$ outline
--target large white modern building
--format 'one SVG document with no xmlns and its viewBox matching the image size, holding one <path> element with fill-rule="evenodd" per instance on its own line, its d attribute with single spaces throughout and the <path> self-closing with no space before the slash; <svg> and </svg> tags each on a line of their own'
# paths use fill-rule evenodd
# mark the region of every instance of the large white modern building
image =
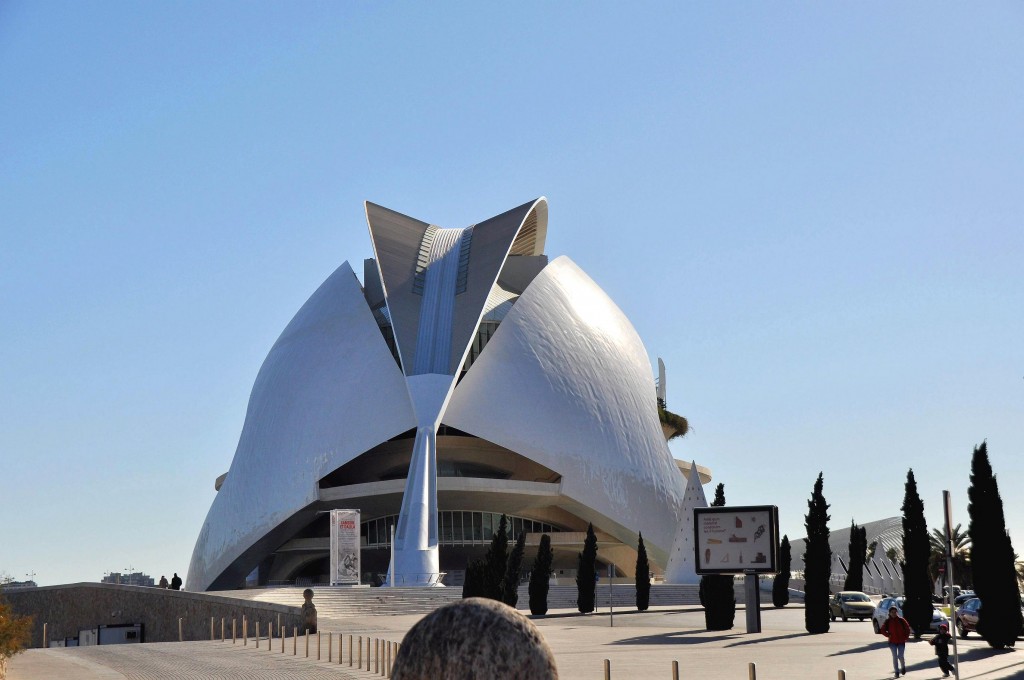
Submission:
<svg viewBox="0 0 1024 680">
<path fill-rule="evenodd" d="M 551 534 L 558 569 L 573 570 L 588 522 L 599 536 L 599 558 L 627 576 L 633 572 L 637 534 L 641 531 L 656 571 L 664 570 L 677 543 L 688 475 L 707 483 L 710 472 L 672 459 L 666 439 L 686 432 L 685 420 L 664 410 L 664 383 L 658 393 L 647 352 L 630 322 L 606 294 L 566 256 L 550 260 L 544 252 L 549 207 L 542 197 L 465 229 L 443 229 L 371 203 L 365 206 L 374 257 L 364 262 L 362 284 L 347 261 L 331 274 L 295 315 L 269 353 L 255 381 L 239 443 L 228 472 L 216 481 L 218 492 L 199 534 L 185 585 L 190 591 L 235 588 L 248 577 L 262 584 L 324 579 L 328 569 L 328 509 L 349 508 L 361 510 L 363 580 L 384 579 L 389 569 L 391 526 L 396 526 L 393 584 L 431 584 L 444 572 L 457 576 L 488 544 L 502 514 L 510 516 L 512 537 L 526 531 L 530 546 L 544 533 Z"/>
</svg>

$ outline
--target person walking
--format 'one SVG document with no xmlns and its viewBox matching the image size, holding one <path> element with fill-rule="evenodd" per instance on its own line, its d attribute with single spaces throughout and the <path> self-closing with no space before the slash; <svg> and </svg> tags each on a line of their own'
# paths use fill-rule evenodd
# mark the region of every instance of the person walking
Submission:
<svg viewBox="0 0 1024 680">
<path fill-rule="evenodd" d="M 929 643 L 935 647 L 935 651 L 940 668 L 943 672 L 943 677 L 949 677 L 953 667 L 948 658 L 949 648 L 949 644 L 952 640 L 947 624 L 940 624 L 940 628 L 939 633 L 932 638 Z"/>
<path fill-rule="evenodd" d="M 888 617 L 879 630 L 888 640 L 894 668 L 895 677 L 899 678 L 901 674 L 906 675 L 906 667 L 904 655 L 906 643 L 911 635 L 911 628 L 908 622 L 901 616 L 900 612 L 896 606 L 891 606 L 888 611 Z"/>
</svg>

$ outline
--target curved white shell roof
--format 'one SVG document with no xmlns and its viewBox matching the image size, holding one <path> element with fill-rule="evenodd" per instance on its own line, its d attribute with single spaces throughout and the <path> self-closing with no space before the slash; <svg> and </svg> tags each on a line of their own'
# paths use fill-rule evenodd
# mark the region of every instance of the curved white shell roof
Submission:
<svg viewBox="0 0 1024 680">
<path fill-rule="evenodd" d="M 684 490 L 683 480 L 669 451 L 657 416 L 653 379 L 647 353 L 633 326 L 611 299 L 567 256 L 554 259 L 528 286 L 455 391 L 442 422 L 525 455 L 562 475 L 562 493 L 580 505 L 580 516 L 593 515 L 595 523 L 624 542 L 635 545 L 635 534 L 642 531 L 651 554 L 663 565 L 672 544 Z"/>
<path fill-rule="evenodd" d="M 386 345 L 349 263 L 340 266 L 303 305 L 271 349 L 254 384 L 238 446 L 226 479 L 212 504 L 195 547 L 186 582 L 189 590 L 207 590 L 222 576 L 232 587 L 247 575 L 231 571 L 232 564 L 248 550 L 274 550 L 288 535 L 275 540 L 275 532 L 289 529 L 281 524 L 318 500 L 318 479 L 372 447 L 416 425 L 404 378 Z"/>
<path fill-rule="evenodd" d="M 511 254 L 540 255 L 546 233 L 547 204 L 541 199 L 492 219 L 495 227 L 474 236 L 476 266 L 487 265 L 469 274 L 472 295 L 481 299 L 472 319 L 500 320 L 500 325 L 443 407 L 441 422 L 519 453 L 562 475 L 556 504 L 632 546 L 641 531 L 653 560 L 664 566 L 676 531 L 684 494 L 684 480 L 668 450 L 656 411 L 655 386 L 646 350 L 629 320 L 598 286 L 567 257 L 559 257 L 542 269 L 517 298 L 493 281 L 511 250 L 498 236 L 514 239 Z M 199 534 L 186 582 L 190 591 L 234 586 L 262 559 L 312 520 L 318 506 L 318 480 L 374 447 L 418 425 L 410 397 L 410 383 L 392 357 L 350 265 L 339 267 L 299 310 L 270 351 L 254 384 L 242 433 L 232 464 Z M 380 208 L 384 236 L 394 225 L 395 237 L 380 241 L 393 250 L 407 250 L 398 227 L 405 217 Z M 375 242 L 375 246 L 396 261 L 388 265 L 401 273 L 399 258 Z"/>
</svg>

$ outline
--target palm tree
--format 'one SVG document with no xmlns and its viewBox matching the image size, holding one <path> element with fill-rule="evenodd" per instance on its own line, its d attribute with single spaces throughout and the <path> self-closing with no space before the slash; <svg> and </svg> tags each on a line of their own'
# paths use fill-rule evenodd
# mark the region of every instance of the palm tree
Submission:
<svg viewBox="0 0 1024 680">
<path fill-rule="evenodd" d="M 952 557 L 954 577 L 961 587 L 970 588 L 973 584 L 970 555 L 971 538 L 967 530 L 961 531 L 961 524 L 956 524 L 951 533 L 953 553 Z M 941 580 L 945 586 L 946 551 L 944 530 L 937 528 L 932 530 L 929 539 L 931 550 L 929 560 L 929 572 L 934 580 Z"/>
</svg>

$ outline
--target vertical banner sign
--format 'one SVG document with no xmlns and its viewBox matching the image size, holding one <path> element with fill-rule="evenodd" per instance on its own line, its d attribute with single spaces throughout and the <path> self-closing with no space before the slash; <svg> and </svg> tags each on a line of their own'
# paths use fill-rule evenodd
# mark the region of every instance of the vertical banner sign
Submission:
<svg viewBox="0 0 1024 680">
<path fill-rule="evenodd" d="M 358 585 L 360 581 L 361 566 L 360 561 L 360 510 L 330 510 L 330 585 Z"/>
</svg>

